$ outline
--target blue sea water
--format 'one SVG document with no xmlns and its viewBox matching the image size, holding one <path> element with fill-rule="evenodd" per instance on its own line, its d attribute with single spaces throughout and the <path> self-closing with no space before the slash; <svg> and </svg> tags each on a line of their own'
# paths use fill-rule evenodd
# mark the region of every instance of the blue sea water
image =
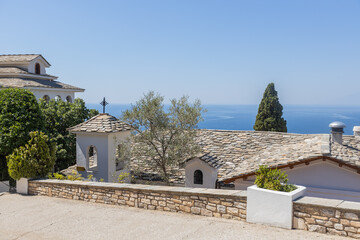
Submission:
<svg viewBox="0 0 360 240">
<path fill-rule="evenodd" d="M 340 121 L 345 123 L 347 127 L 344 130 L 346 135 L 352 135 L 353 126 L 360 126 L 360 107 L 352 106 L 318 106 L 284 105 L 283 116 L 287 122 L 288 132 L 293 133 L 329 133 L 330 131 L 328 125 L 334 121 Z M 208 112 L 203 115 L 204 121 L 199 124 L 199 128 L 208 129 L 237 130 L 253 130 L 253 126 L 257 113 L 258 105 L 204 105 Z M 116 117 L 120 117 L 122 112 L 130 107 L 130 105 L 124 104 L 109 104 L 106 108 L 106 112 Z M 102 107 L 98 104 L 87 104 L 87 107 L 96 109 L 102 112 Z"/>
</svg>

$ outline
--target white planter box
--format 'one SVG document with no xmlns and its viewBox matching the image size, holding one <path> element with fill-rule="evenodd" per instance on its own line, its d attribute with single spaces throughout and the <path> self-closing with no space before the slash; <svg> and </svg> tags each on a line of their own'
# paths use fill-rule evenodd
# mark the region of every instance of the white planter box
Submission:
<svg viewBox="0 0 360 240">
<path fill-rule="evenodd" d="M 20 180 L 17 180 L 16 183 L 16 189 L 17 193 L 23 194 L 26 195 L 28 194 L 28 180 L 30 179 L 24 178 L 20 178 Z"/>
<path fill-rule="evenodd" d="M 255 185 L 254 185 L 247 188 L 247 222 L 258 223 L 284 228 L 291 229 L 293 220 L 293 200 L 294 200 L 304 195 L 306 191 L 306 187 L 296 185 L 297 189 L 291 192 L 286 192 L 276 191 L 259 188 Z"/>
</svg>

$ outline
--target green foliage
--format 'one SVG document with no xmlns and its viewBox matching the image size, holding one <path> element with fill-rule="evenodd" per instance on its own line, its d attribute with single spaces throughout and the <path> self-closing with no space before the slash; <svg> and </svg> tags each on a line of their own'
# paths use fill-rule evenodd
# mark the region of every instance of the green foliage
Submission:
<svg viewBox="0 0 360 240">
<path fill-rule="evenodd" d="M 56 172 L 56 173 L 51 174 L 51 173 L 48 174 L 48 178 L 50 179 L 65 180 L 66 178 L 65 176 L 61 174 Z"/>
<path fill-rule="evenodd" d="M 42 130 L 43 124 L 44 123 L 42 114 L 35 96 L 30 91 L 22 89 L 2 89 L 0 92 L 0 180 L 5 180 L 9 179 L 8 170 L 7 168 L 6 157 L 14 151 L 14 149 L 24 145 L 29 139 L 29 134 L 31 131 Z"/>
<path fill-rule="evenodd" d="M 69 175 L 67 175 L 67 179 L 73 181 L 77 180 L 80 181 L 84 179 L 81 174 L 74 170 L 73 170 L 71 174 Z"/>
<path fill-rule="evenodd" d="M 128 179 L 130 177 L 130 173 L 126 172 L 121 172 L 123 173 L 120 173 L 117 179 L 117 182 L 120 183 L 125 183 L 126 179 Z"/>
<path fill-rule="evenodd" d="M 93 175 L 91 174 L 89 174 L 86 180 L 87 181 L 92 181 L 93 177 Z"/>
<path fill-rule="evenodd" d="M 57 147 L 55 169 L 57 171 L 64 169 L 70 166 L 75 164 L 76 160 L 76 142 L 75 135 L 68 132 L 67 128 L 74 126 L 81 123 L 90 118 L 98 114 L 98 111 L 91 109 L 90 110 L 86 108 L 85 103 L 82 99 L 77 98 L 73 103 L 57 100 L 51 99 L 48 103 L 42 99 L 41 99 L 39 103 L 45 119 L 45 130 L 49 137 L 55 140 Z"/>
<path fill-rule="evenodd" d="M 199 152 L 200 148 L 195 140 L 197 124 L 202 120 L 202 113 L 205 111 L 197 99 L 192 105 L 188 101 L 188 97 L 184 96 L 178 100 L 172 98 L 170 108 L 165 111 L 163 102 L 164 98 L 158 94 L 151 91 L 133 105 L 131 109 L 123 112 L 122 120 L 133 126 L 134 130 L 132 138 L 134 144 L 131 150 L 132 157 L 143 158 L 143 156 L 147 156 L 145 160 L 147 166 L 151 166 L 160 172 L 165 182 L 169 183 L 170 173 L 175 166 L 177 166 L 186 159 L 193 156 Z"/>
<path fill-rule="evenodd" d="M 99 182 L 104 182 L 104 180 L 105 179 L 101 178 L 100 177 Z"/>
<path fill-rule="evenodd" d="M 56 148 L 54 143 L 49 143 L 48 136 L 41 132 L 36 131 L 34 132 L 30 132 L 30 139 L 26 145 L 15 149 L 13 153 L 7 157 L 8 163 L 8 168 L 9 174 L 13 179 L 18 180 L 23 177 L 25 178 L 40 177 L 46 176 L 53 168 L 55 161 L 55 154 Z"/>
<path fill-rule="evenodd" d="M 270 83 L 267 87 L 265 91 L 261 102 L 259 106 L 254 127 L 254 130 L 259 131 L 270 131 L 283 132 L 287 132 L 286 120 L 282 117 L 283 113 L 282 111 L 283 109 L 282 105 L 280 104 L 277 92 L 275 89 L 274 83 Z"/>
<path fill-rule="evenodd" d="M 255 184 L 260 188 L 261 188 L 278 191 L 290 192 L 296 189 L 296 186 L 292 185 L 293 184 L 288 184 L 288 179 L 286 174 L 278 169 L 271 169 L 266 166 L 260 166 L 259 170 L 256 173 L 256 177 Z"/>
</svg>

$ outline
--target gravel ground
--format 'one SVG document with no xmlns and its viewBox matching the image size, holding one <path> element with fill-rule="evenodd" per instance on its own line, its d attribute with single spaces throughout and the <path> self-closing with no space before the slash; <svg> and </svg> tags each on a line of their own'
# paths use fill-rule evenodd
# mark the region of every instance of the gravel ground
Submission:
<svg viewBox="0 0 360 240">
<path fill-rule="evenodd" d="M 340 237 L 297 230 L 286 230 L 257 224 L 253 224 L 232 220 L 213 218 L 184 214 L 155 211 L 78 201 L 37 196 L 25 196 L 7 193 L 0 196 L 0 239 L 50 239 L 54 240 L 61 239 L 134 239 L 209 239 L 313 239 L 347 239 Z"/>
</svg>

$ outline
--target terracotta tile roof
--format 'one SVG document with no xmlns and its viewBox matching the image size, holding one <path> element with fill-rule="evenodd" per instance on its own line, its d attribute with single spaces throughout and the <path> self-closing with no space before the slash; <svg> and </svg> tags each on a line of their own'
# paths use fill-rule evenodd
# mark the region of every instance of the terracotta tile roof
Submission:
<svg viewBox="0 0 360 240">
<path fill-rule="evenodd" d="M 99 133 L 111 133 L 115 132 L 131 130 L 132 129 L 130 125 L 122 122 L 113 116 L 110 115 L 106 113 L 102 113 L 86 121 L 85 122 L 75 126 L 68 129 L 69 131 L 74 133 L 78 132 Z"/>
<path fill-rule="evenodd" d="M 12 63 L 21 62 L 29 62 L 36 58 L 40 56 L 50 65 L 45 59 L 46 58 L 43 58 L 41 54 L 8 54 L 6 55 L 0 55 L 0 63 L 3 62 L 14 62 Z"/>
<path fill-rule="evenodd" d="M 33 87 L 46 88 L 51 88 L 68 89 L 82 91 L 84 91 L 84 89 L 52 80 L 40 79 L 17 78 L 11 78 L 5 77 L 7 78 L 0 78 L 0 88 L 29 88 Z"/>
</svg>

